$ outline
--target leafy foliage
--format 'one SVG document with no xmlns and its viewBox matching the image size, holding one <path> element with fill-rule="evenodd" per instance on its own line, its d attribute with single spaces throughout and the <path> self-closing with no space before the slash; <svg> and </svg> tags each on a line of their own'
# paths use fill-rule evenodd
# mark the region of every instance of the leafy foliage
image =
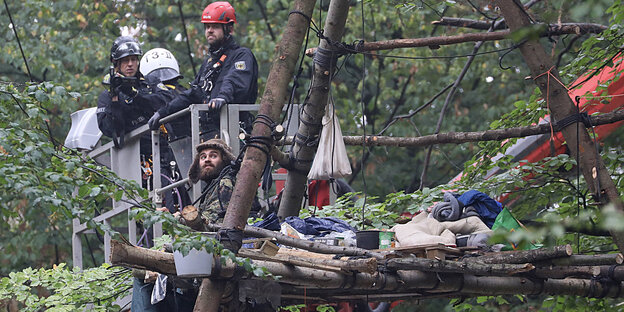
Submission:
<svg viewBox="0 0 624 312">
<path fill-rule="evenodd" d="M 138 207 L 132 215 L 148 225 L 162 221 L 166 231 L 175 237 L 174 247 L 184 253 L 200 246 L 219 253 L 222 250 L 210 240 L 176 225 L 168 214 L 155 212 L 143 202 L 148 194 L 135 183 L 121 180 L 105 168 L 58 144 L 69 128 L 69 112 L 95 105 L 96 95 L 102 90 L 101 79 L 110 65 L 108 52 L 113 39 L 123 32 L 136 33 L 145 50 L 162 46 L 174 52 L 187 81 L 192 78 L 207 49 L 198 15 L 206 3 L 196 0 L 173 2 L 167 0 L 141 1 L 59 1 L 25 0 L 18 6 L 9 4 L 14 24 L 2 13 L 0 19 L 5 28 L 0 53 L 0 129 L 0 230 L 2 275 L 9 276 L 7 280 L 24 299 L 51 304 L 50 300 L 30 298 L 28 285 L 37 271 L 27 267 L 48 267 L 69 260 L 71 218 L 78 217 L 83 223 L 101 212 L 106 200 L 132 200 Z M 597 209 L 584 181 L 576 179 L 576 161 L 562 155 L 532 165 L 504 158 L 493 161 L 493 157 L 516 141 L 438 146 L 434 148 L 425 183 L 420 187 L 426 148 L 375 148 L 347 147 L 356 174 L 351 182 L 359 193 L 355 204 L 346 198 L 318 213 L 344 218 L 357 227 L 369 219 L 368 227 L 389 227 L 401 213 L 426 209 L 441 199 L 443 191 L 481 190 L 493 197 L 503 194 L 514 201 L 513 212 L 518 218 L 541 222 L 520 239 L 539 241 L 548 245 L 571 243 L 581 252 L 604 252 L 614 248 L 610 239 L 570 232 L 570 228 L 588 223 L 600 230 L 618 229 L 624 223 L 617 214 Z M 447 93 L 433 99 L 438 92 L 455 81 L 474 45 L 469 43 L 459 45 L 386 51 L 342 57 L 331 90 L 344 135 L 379 134 L 394 136 L 416 136 L 434 133 Z M 486 42 L 448 105 L 441 132 L 495 129 L 532 124 L 547 113 L 546 105 L 532 83 L 523 81 L 528 72 L 510 41 Z M 352 2 L 343 41 L 348 43 L 471 33 L 471 29 L 436 26 L 430 23 L 443 16 L 471 18 L 486 21 L 500 17 L 490 1 L 385 1 Z M 564 64 L 561 76 L 566 84 L 586 72 L 600 68 L 621 51 L 624 8 L 619 0 L 555 0 L 538 2 L 530 13 L 537 22 L 556 23 L 561 19 L 609 24 L 609 29 L 599 35 L 585 35 L 576 40 L 566 36 L 541 39 Z M 239 42 L 253 50 L 260 66 L 260 95 L 265 84 L 274 48 L 286 24 L 292 4 L 283 0 L 237 1 L 236 6 L 239 22 L 235 29 Z M 609 300 L 587 300 L 571 297 L 555 297 L 544 300 L 543 309 L 613 309 Z M 615 137 L 600 151 L 620 192 L 623 188 L 621 139 Z M 292 101 L 302 103 L 311 74 L 312 60 L 305 58 Z M 323 28 L 328 1 L 322 1 L 312 19 Z M 470 304 L 475 310 L 501 299 L 486 298 Z M 17 31 L 30 72 L 30 78 L 13 31 Z M 507 171 L 502 174 L 483 180 L 494 166 Z M 99 233 L 112 229 L 100 223 L 88 223 Z M 462 180 L 454 184 L 444 184 L 463 170 Z M 42 270 L 65 281 L 65 273 Z M 260 269 L 238 262 L 257 274 L 267 274 Z M 312 32 L 307 47 L 317 45 Z M 112 308 L 103 298 L 101 309 Z M 526 299 L 513 299 L 522 308 Z M 226 251 L 222 252 L 235 261 L 241 261 Z M 54 293 L 65 293 L 60 284 Z M 182 25 L 181 14 L 185 17 L 186 33 Z"/>
<path fill-rule="evenodd" d="M 0 155 L 0 195 L 3 200 L 0 217 L 3 218 L 1 234 L 5 252 L 0 258 L 4 264 L 3 269 L 10 270 L 21 267 L 38 266 L 40 259 L 49 259 L 48 265 L 62 262 L 58 253 L 59 245 L 69 245 L 69 240 L 72 218 L 79 218 L 84 223 L 98 212 L 103 202 L 112 198 L 120 199 L 123 193 L 129 198 L 143 198 L 148 193 L 135 183 L 120 180 L 115 174 L 91 160 L 85 159 L 74 151 L 61 148 L 50 133 L 46 108 L 55 105 L 59 102 L 72 102 L 77 94 L 69 93 L 62 87 L 47 83 L 28 85 L 22 93 L 11 85 L 0 85 L 0 145 L 2 149 Z M 100 223 L 100 230 L 105 229 Z M 76 190 L 78 196 L 73 196 Z"/>
<path fill-rule="evenodd" d="M 13 299 L 20 303 L 20 311 L 39 311 L 43 310 L 60 312 L 65 311 L 77 311 L 87 309 L 91 311 L 119 311 L 120 307 L 114 301 L 128 292 L 131 287 L 129 270 L 123 268 L 111 267 L 105 264 L 99 267 L 89 269 L 82 271 L 78 268 L 70 269 L 63 263 L 51 269 L 42 268 L 38 269 L 27 268 L 20 272 L 14 272 L 0 280 L 0 300 Z"/>
</svg>

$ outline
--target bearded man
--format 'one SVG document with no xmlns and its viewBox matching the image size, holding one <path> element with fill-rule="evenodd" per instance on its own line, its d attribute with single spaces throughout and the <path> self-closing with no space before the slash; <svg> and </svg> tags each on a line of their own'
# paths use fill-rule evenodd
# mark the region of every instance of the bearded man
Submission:
<svg viewBox="0 0 624 312">
<path fill-rule="evenodd" d="M 236 173 L 230 165 L 235 158 L 230 147 L 222 139 L 211 139 L 196 146 L 197 153 L 191 166 L 188 175 L 191 183 L 196 183 L 201 180 L 206 183 L 207 187 L 203 190 L 198 208 L 205 222 L 214 224 L 222 222 L 233 191 L 236 180 Z"/>
</svg>

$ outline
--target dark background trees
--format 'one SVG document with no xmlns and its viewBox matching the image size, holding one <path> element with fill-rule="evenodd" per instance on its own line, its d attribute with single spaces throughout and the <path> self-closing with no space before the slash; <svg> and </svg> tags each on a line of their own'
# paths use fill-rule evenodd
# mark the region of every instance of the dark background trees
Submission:
<svg viewBox="0 0 624 312">
<path fill-rule="evenodd" d="M 195 0 L 180 1 L 156 0 L 147 2 L 113 1 L 56 1 L 26 0 L 19 3 L 7 3 L 14 25 L 10 22 L 6 7 L 2 7 L 1 21 L 0 76 L 3 92 L 31 94 L 30 103 L 44 108 L 52 138 L 61 143 L 69 129 L 69 114 L 78 109 L 95 106 L 96 96 L 103 88 L 101 82 L 108 70 L 110 45 L 123 31 L 136 34 L 143 45 L 143 52 L 159 46 L 173 51 L 187 82 L 191 81 L 207 50 L 199 17 L 207 2 Z M 436 47 L 411 48 L 345 55 L 340 59 L 331 92 L 344 135 L 381 134 L 392 136 L 420 136 L 434 133 L 449 91 L 443 93 L 412 117 L 400 119 L 385 129 L 394 117 L 408 115 L 432 100 L 436 94 L 455 81 L 474 49 L 474 42 Z M 533 81 L 524 79 L 529 73 L 511 39 L 484 43 L 449 102 L 439 132 L 477 131 L 497 127 L 528 125 L 546 113 L 546 106 L 536 93 Z M 374 147 L 349 146 L 348 151 L 355 174 L 349 179 L 356 190 L 384 198 L 388 193 L 402 191 L 409 193 L 426 187 L 434 189 L 433 193 L 419 191 L 409 200 L 420 201 L 412 207 L 424 207 L 440 194 L 438 186 L 444 184 L 481 156 L 493 155 L 501 149 L 499 142 L 433 146 L 426 179 L 421 182 L 428 148 Z M 439 1 L 386 1 L 352 1 L 344 41 L 348 44 L 406 38 L 459 35 L 484 31 L 467 28 L 431 24 L 444 16 L 491 22 L 501 16 L 488 0 Z M 71 219 L 50 207 L 33 205 L 34 197 L 22 192 L 10 195 L 17 188 L 25 192 L 17 180 L 3 179 L 1 241 L 4 252 L 0 257 L 3 275 L 31 266 L 38 267 L 69 261 Z M 535 21 L 544 23 L 573 22 L 597 23 L 610 26 L 612 30 L 608 35 L 568 35 L 543 38 L 542 42 L 560 66 L 564 84 L 568 84 L 602 60 L 609 59 L 621 46 L 621 9 L 618 1 L 596 0 L 538 1 L 528 10 Z M 282 0 L 235 2 L 239 24 L 235 28 L 240 43 L 254 50 L 260 66 L 260 95 L 264 88 L 271 60 L 289 13 L 291 2 Z M 525 187 L 515 209 L 520 216 L 539 216 L 539 212 L 560 209 L 564 216 L 574 216 L 576 187 L 583 194 L 585 187 L 543 182 L 540 187 Z M 3 129 L 29 126 L 13 99 L 3 93 Z M 614 175 L 621 174 L 621 130 L 606 141 L 603 152 Z M 303 102 L 311 73 L 311 58 L 305 57 L 292 101 Z M 470 188 L 486 187 L 494 196 L 524 183 L 518 177 L 485 187 L 475 173 Z M 316 25 L 323 25 L 329 0 L 320 0 L 312 17 Z M 319 38 L 312 28 L 306 47 L 317 47 Z M 20 140 L 24 133 L 15 133 L 13 141 L 5 140 L 2 145 L 5 150 Z M 565 161 L 553 162 L 548 174 L 552 176 Z M 30 82 L 53 82 L 51 86 L 28 87 Z M 575 182 L 575 177 L 563 173 L 553 177 Z M 76 183 L 45 176 L 53 184 Z M 3 158 L 0 167 L 17 166 L 14 162 Z M 587 249 L 608 250 L 610 245 L 595 247 L 588 242 Z M 23 140 L 36 149 L 40 146 L 33 140 Z M 22 50 L 18 45 L 13 29 L 17 31 Z M 44 173 L 32 170 L 32 176 Z M 478 170 L 488 170 L 489 163 Z M 38 140 L 50 140 L 45 135 Z M 37 180 L 31 186 L 37 189 Z"/>
</svg>

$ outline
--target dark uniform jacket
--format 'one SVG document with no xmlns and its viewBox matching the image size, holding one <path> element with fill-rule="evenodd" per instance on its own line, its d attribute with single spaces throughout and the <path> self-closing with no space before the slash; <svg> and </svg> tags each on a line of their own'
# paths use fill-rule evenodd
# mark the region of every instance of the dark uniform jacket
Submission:
<svg viewBox="0 0 624 312">
<path fill-rule="evenodd" d="M 98 121 L 98 125 L 103 134 L 111 138 L 116 134 L 127 133 L 145 124 L 157 109 L 158 110 L 168 100 L 160 95 L 154 95 L 151 89 L 143 79 L 139 79 L 138 86 L 135 87 L 136 95 L 129 95 L 118 89 L 118 101 L 113 102 L 111 93 L 108 89 L 101 92 L 98 99 L 97 117 Z M 104 79 L 103 84 L 110 85 L 110 78 L 108 74 Z"/>
<path fill-rule="evenodd" d="M 257 85 L 258 67 L 256 59 L 250 49 L 238 45 L 231 35 L 220 49 L 212 51 L 210 55 L 203 63 L 189 90 L 184 92 L 159 110 L 160 115 L 164 117 L 187 107 L 191 104 L 206 103 L 211 99 L 222 98 L 229 104 L 250 104 L 255 103 L 258 89 Z M 205 128 L 207 124 L 213 128 L 218 128 L 219 119 L 218 112 L 212 112 L 202 117 Z M 247 121 L 252 116 L 248 113 L 241 114 L 241 121 Z M 215 69 L 215 64 L 219 64 Z"/>
<path fill-rule="evenodd" d="M 118 101 L 113 101 L 110 91 L 108 89 L 101 92 L 98 98 L 97 118 L 99 128 L 105 136 L 115 139 L 147 123 L 149 119 L 156 111 L 174 98 L 183 88 L 177 84 L 165 86 L 161 83 L 149 86 L 141 77 L 134 89 L 136 94 L 128 95 L 122 91 L 117 89 Z M 146 155 L 151 153 L 151 138 L 149 134 L 144 134 L 141 139 L 141 153 Z M 109 74 L 104 78 L 103 85 L 110 85 L 109 78 Z"/>
</svg>

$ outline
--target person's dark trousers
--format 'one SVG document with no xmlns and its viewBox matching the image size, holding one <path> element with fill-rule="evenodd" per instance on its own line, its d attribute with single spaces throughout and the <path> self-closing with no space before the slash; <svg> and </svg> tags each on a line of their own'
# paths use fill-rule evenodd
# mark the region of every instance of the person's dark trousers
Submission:
<svg viewBox="0 0 624 312">
<path fill-rule="evenodd" d="M 131 311 L 158 312 L 160 311 L 159 308 L 160 303 L 156 305 L 151 305 L 151 296 L 154 285 L 153 283 L 145 283 L 137 278 L 135 277 L 133 280 L 132 301 L 131 306 Z"/>
<path fill-rule="evenodd" d="M 168 311 L 175 312 L 193 312 L 194 306 L 197 296 L 197 290 L 193 289 L 184 289 L 176 288 L 171 290 L 167 288 L 167 294 L 165 300 Z"/>
</svg>

